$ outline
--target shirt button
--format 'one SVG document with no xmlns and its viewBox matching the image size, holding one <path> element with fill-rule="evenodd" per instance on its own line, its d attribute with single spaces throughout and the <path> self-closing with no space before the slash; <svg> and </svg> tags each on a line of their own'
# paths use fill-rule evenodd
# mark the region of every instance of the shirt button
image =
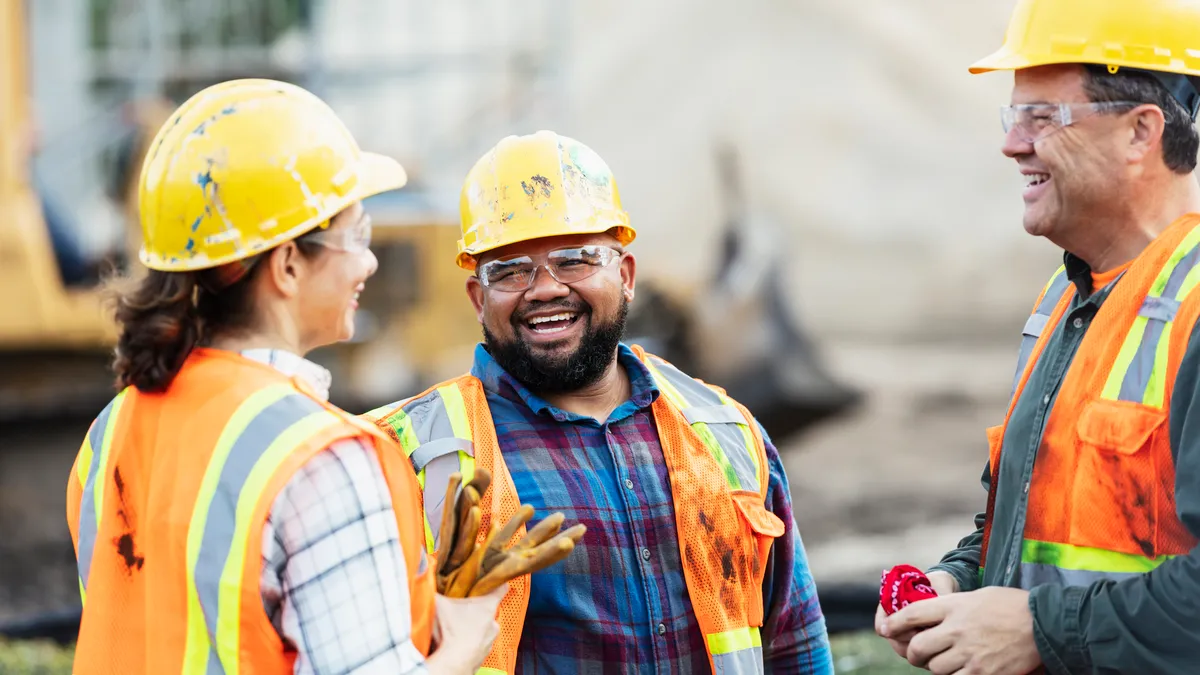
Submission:
<svg viewBox="0 0 1200 675">
<path fill-rule="evenodd" d="M 651 556 L 651 551 L 647 548 L 642 548 L 641 555 L 644 560 L 649 561 Z"/>
<path fill-rule="evenodd" d="M 627 478 L 624 482 L 625 487 L 632 490 L 634 486 L 634 484 L 632 480 Z"/>
<path fill-rule="evenodd" d="M 1049 394 L 1045 394 L 1043 398 L 1042 403 L 1048 405 L 1049 403 L 1051 398 Z"/>
<path fill-rule="evenodd" d="M 1078 317 L 1073 320 L 1072 325 L 1077 329 L 1082 328 L 1083 324 L 1083 320 Z"/>
<path fill-rule="evenodd" d="M 666 631 L 666 627 L 663 623 L 659 623 L 657 627 L 657 631 L 659 635 L 664 635 Z"/>
<path fill-rule="evenodd" d="M 1006 573 L 1009 577 L 1013 574 L 1014 566 L 1010 563 L 1007 568 Z"/>
<path fill-rule="evenodd" d="M 1030 488 L 1030 482 L 1026 481 L 1023 487 L 1023 491 L 1027 494 L 1029 492 Z"/>
</svg>

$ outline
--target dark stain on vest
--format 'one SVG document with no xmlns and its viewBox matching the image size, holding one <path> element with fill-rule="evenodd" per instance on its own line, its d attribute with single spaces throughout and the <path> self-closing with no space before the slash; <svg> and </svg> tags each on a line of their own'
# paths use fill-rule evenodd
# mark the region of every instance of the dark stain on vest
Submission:
<svg viewBox="0 0 1200 675">
<path fill-rule="evenodd" d="M 722 574 L 728 580 L 734 579 L 735 573 L 733 562 L 733 550 L 726 548 L 721 555 Z"/>
<path fill-rule="evenodd" d="M 119 502 L 117 513 L 121 520 L 126 531 L 114 541 L 118 554 L 122 559 L 128 572 L 142 569 L 145 558 L 136 554 L 132 524 L 129 518 L 124 483 L 119 467 L 114 469 L 113 478 Z"/>
<path fill-rule="evenodd" d="M 698 515 L 698 521 L 702 528 L 710 535 L 715 532 L 716 526 L 704 511 L 702 509 Z"/>
</svg>

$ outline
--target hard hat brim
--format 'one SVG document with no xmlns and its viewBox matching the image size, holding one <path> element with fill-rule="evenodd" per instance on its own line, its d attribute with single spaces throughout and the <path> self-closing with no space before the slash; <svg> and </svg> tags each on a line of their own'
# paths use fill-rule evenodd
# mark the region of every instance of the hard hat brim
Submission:
<svg viewBox="0 0 1200 675">
<path fill-rule="evenodd" d="M 408 181 L 407 173 L 400 163 L 393 158 L 378 154 L 363 152 L 362 157 L 362 165 L 360 171 L 360 183 L 354 191 L 357 199 L 363 199 L 370 196 L 404 187 Z"/>
</svg>

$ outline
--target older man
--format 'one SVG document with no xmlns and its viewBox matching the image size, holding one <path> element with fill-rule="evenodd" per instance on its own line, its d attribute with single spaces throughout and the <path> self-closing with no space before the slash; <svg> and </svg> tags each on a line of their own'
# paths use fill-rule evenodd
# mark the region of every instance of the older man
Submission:
<svg viewBox="0 0 1200 675">
<path fill-rule="evenodd" d="M 1003 108 L 1004 154 L 1015 160 L 1026 181 L 1024 227 L 1064 249 L 1064 262 L 1039 296 L 1025 329 L 1010 404 L 1003 423 L 988 430 L 991 457 L 982 479 L 990 494 L 976 527 L 929 575 L 942 597 L 918 602 L 889 617 L 879 616 L 877 628 L 907 660 L 937 673 L 1023 674 L 1040 667 L 1053 674 L 1124 673 L 1143 675 L 1194 672 L 1200 667 L 1200 444 L 1200 341 L 1195 338 L 1200 306 L 1200 189 L 1193 174 L 1200 140 L 1193 125 L 1200 99 L 1194 78 L 1200 74 L 1200 4 L 1179 0 L 1019 0 L 1002 49 L 973 66 L 971 71 L 1016 70 L 1011 104 Z"/>
<path fill-rule="evenodd" d="M 465 288 L 484 331 L 471 372 L 410 399 L 367 414 L 408 451 L 423 482 L 427 522 L 438 524 L 448 475 L 486 466 L 493 477 L 491 498 L 485 497 L 481 538 L 493 523 L 506 523 L 522 502 L 533 505 L 535 522 L 556 510 L 588 527 L 580 546 L 560 566 L 515 581 L 499 612 L 502 630 L 482 673 L 608 673 L 833 673 L 825 626 L 793 516 L 787 479 L 778 454 L 751 413 L 719 389 L 693 379 L 662 360 L 621 342 L 627 309 L 635 294 L 636 260 L 626 248 L 635 237 L 610 170 L 599 156 L 578 141 L 549 132 L 504 139 L 474 165 L 461 191 L 462 233 L 457 264 L 470 271 Z M 426 534 L 430 551 L 438 545 L 431 527 Z"/>
</svg>

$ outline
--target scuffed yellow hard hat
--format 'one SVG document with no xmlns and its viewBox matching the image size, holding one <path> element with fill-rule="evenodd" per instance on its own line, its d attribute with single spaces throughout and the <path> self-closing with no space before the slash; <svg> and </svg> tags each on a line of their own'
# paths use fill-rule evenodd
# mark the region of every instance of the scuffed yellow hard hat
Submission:
<svg viewBox="0 0 1200 675">
<path fill-rule="evenodd" d="M 405 171 L 395 159 L 364 152 L 332 109 L 315 95 L 295 85 L 266 79 L 244 79 L 224 82 L 202 90 L 183 103 L 159 130 L 143 163 L 138 194 L 143 243 L 139 259 L 149 268 L 162 271 L 202 270 L 250 257 L 326 224 L 336 213 L 369 196 L 404 186 L 407 180 Z"/>
<path fill-rule="evenodd" d="M 611 232 L 623 246 L 632 242 L 637 235 L 621 205 L 617 184 L 607 164 L 593 150 L 575 140 L 547 130 L 530 135 L 506 137 L 479 159 L 465 179 L 460 196 L 462 238 L 458 242 L 457 264 L 464 269 L 474 270 L 478 254 L 510 244 L 549 236 Z"/>
</svg>

